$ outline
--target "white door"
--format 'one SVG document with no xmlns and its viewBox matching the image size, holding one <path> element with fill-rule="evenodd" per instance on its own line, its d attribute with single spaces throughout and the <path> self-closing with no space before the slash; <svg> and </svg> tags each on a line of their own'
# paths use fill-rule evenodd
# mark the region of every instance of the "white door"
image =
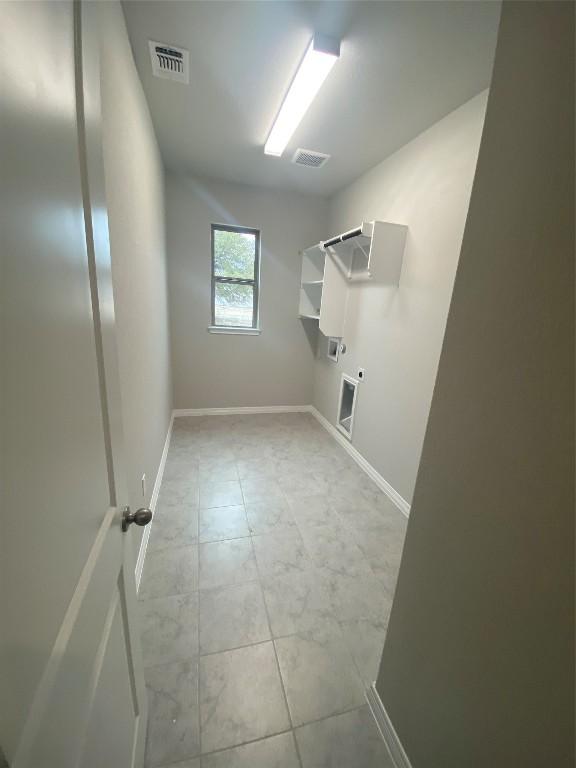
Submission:
<svg viewBox="0 0 576 768">
<path fill-rule="evenodd" d="M 122 467 L 122 441 L 109 249 L 100 137 L 98 3 L 40 2 L 0 2 L 0 97 L 1 281 L 2 339 L 0 581 L 0 743 L 11 768 L 129 768 L 143 764 L 146 709 L 142 667 L 136 628 L 134 568 L 128 537 L 120 528 L 125 495 Z"/>
</svg>

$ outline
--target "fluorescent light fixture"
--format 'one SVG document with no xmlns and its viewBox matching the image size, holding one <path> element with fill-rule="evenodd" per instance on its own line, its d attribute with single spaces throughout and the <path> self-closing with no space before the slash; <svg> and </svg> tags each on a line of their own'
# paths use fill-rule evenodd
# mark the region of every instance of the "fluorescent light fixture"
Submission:
<svg viewBox="0 0 576 768">
<path fill-rule="evenodd" d="M 281 156 L 289 141 L 340 54 L 340 44 L 338 40 L 321 35 L 315 35 L 308 47 L 281 107 L 264 147 L 264 152 L 268 155 Z"/>
</svg>

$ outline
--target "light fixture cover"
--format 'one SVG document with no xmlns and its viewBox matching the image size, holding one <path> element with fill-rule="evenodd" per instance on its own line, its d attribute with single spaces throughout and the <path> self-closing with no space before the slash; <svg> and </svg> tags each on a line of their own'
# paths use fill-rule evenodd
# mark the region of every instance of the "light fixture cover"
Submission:
<svg viewBox="0 0 576 768">
<path fill-rule="evenodd" d="M 340 50 L 340 45 L 339 41 L 328 36 L 316 34 L 310 43 L 287 93 L 269 135 L 264 148 L 265 154 L 277 156 L 281 156 L 285 148 L 311 103 L 339 56 Z"/>
</svg>

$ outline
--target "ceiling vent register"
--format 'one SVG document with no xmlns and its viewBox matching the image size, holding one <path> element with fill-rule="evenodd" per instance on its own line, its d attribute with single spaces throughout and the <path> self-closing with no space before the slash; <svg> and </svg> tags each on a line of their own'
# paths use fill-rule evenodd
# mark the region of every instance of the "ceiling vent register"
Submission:
<svg viewBox="0 0 576 768">
<path fill-rule="evenodd" d="M 296 150 L 291 162 L 294 164 L 311 168 L 320 168 L 330 159 L 330 155 L 315 151 L 300 148 Z"/>
<path fill-rule="evenodd" d="M 185 84 L 189 84 L 189 53 L 187 50 L 173 46 L 167 45 L 153 41 L 149 41 L 149 46 L 153 75 L 160 78 L 171 80 Z"/>
</svg>

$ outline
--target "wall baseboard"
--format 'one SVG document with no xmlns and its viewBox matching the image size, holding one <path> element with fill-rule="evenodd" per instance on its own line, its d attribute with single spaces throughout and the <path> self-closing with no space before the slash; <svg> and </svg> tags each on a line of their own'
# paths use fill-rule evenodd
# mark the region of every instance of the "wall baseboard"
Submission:
<svg viewBox="0 0 576 768">
<path fill-rule="evenodd" d="M 144 529 L 136 564 L 135 570 L 136 590 L 139 591 L 140 583 L 142 575 L 147 548 L 152 526 L 154 521 L 154 516 L 165 467 L 169 448 L 173 425 L 174 417 L 174 412 L 172 412 L 162 453 L 150 501 L 150 508 L 153 514 L 151 521 Z"/>
<path fill-rule="evenodd" d="M 185 416 L 226 415 L 259 414 L 265 414 L 297 412 L 309 412 L 310 406 L 306 405 L 298 405 L 296 406 L 268 406 L 216 408 L 178 409 L 173 410 L 173 417 L 180 417 Z"/>
<path fill-rule="evenodd" d="M 412 768 L 410 761 L 395 730 L 374 683 L 366 689 L 366 698 L 370 709 L 382 738 L 389 753 L 395 768 Z"/>
<path fill-rule="evenodd" d="M 313 406 L 309 406 L 308 410 L 331 435 L 347 452 L 373 481 L 390 499 L 407 518 L 410 512 L 410 504 L 395 490 L 345 437 Z"/>
<path fill-rule="evenodd" d="M 342 434 L 312 405 L 303 405 L 291 406 L 259 406 L 216 408 L 174 409 L 172 418 L 192 416 L 238 415 L 307 412 L 312 414 L 317 420 L 329 433 L 347 452 L 360 467 L 391 500 L 407 518 L 410 512 L 410 505 L 378 472 Z"/>
</svg>

